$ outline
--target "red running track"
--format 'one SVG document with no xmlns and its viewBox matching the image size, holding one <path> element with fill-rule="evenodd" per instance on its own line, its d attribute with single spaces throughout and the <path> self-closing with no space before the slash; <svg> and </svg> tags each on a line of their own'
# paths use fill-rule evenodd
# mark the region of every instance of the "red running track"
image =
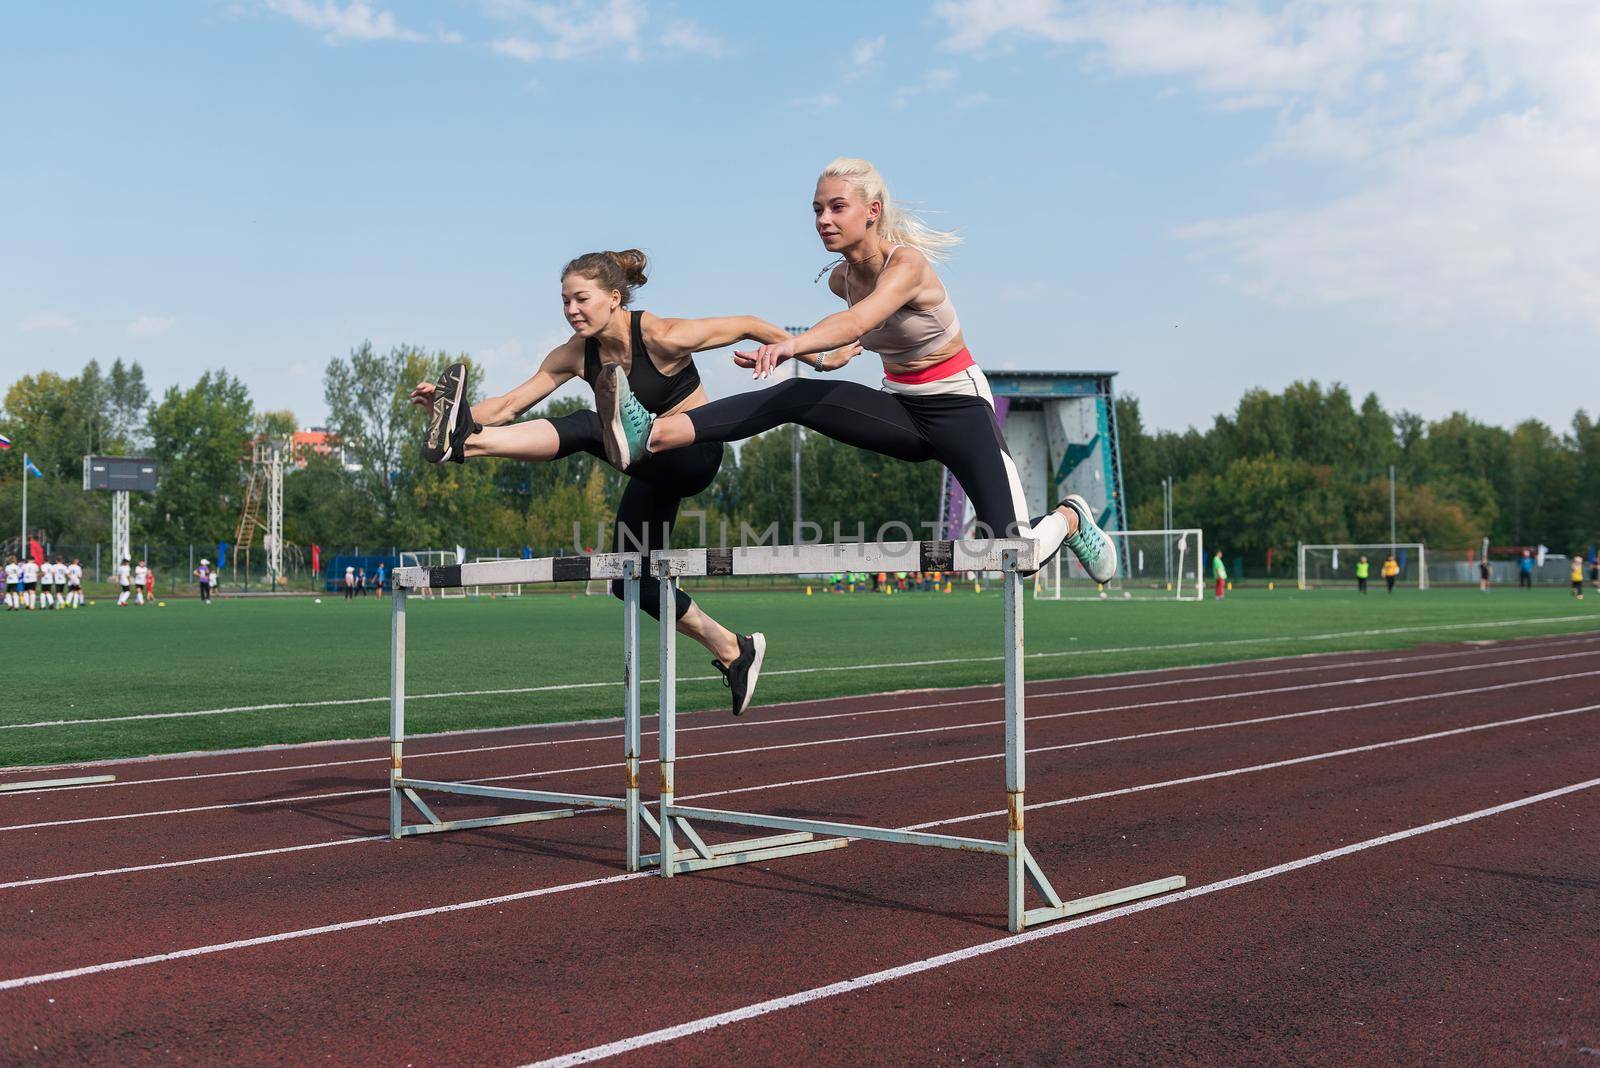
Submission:
<svg viewBox="0 0 1600 1068">
<path fill-rule="evenodd" d="M 1536 1060 L 1600 1049 L 1600 878 L 1600 767 L 1600 636 L 1276 660 L 1029 685 L 1029 843 L 1061 890 L 1077 895 L 1176 872 L 1206 893 L 1006 937 L 1002 867 L 996 859 L 874 844 L 674 879 L 627 877 L 620 868 L 621 821 L 611 815 L 386 842 L 383 745 L 371 742 L 125 763 L 114 786 L 0 797 L 0 1055 L 7 1063 L 272 1062 L 522 1063 L 591 1049 L 640 1062 L 971 1062 Z M 998 693 L 974 688 L 760 708 L 747 723 L 704 714 L 682 717 L 680 791 L 715 805 L 903 826 L 996 812 L 1002 800 Z M 589 724 L 420 739 L 407 748 L 411 773 L 614 792 L 620 743 L 608 726 Z M 1273 867 L 1475 813 L 1480 817 L 1274 873 Z M 948 825 L 952 833 L 999 837 L 1004 820 L 992 815 Z M 447 806 L 453 815 L 494 810 L 469 802 Z"/>
</svg>

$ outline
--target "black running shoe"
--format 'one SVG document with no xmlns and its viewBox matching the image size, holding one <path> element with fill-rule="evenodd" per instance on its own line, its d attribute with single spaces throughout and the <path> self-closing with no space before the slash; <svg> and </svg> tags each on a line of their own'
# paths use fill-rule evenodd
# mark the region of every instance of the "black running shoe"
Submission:
<svg viewBox="0 0 1600 1068">
<path fill-rule="evenodd" d="M 465 363 L 455 363 L 448 367 L 437 381 L 431 416 L 423 447 L 424 458 L 428 463 L 465 462 L 465 440 L 472 433 L 481 428 L 473 422 L 467 401 L 468 374 Z"/>
<path fill-rule="evenodd" d="M 737 635 L 740 654 L 730 666 L 714 659 L 713 665 L 722 674 L 731 694 L 733 716 L 741 715 L 749 705 L 754 694 L 765 654 L 766 642 L 764 635 L 758 632 L 748 635 Z"/>
</svg>

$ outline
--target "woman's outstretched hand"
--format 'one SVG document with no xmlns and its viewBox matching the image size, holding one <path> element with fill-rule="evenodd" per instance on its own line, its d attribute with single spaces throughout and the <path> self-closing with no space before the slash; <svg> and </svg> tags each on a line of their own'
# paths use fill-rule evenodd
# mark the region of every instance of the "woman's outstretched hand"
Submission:
<svg viewBox="0 0 1600 1068">
<path fill-rule="evenodd" d="M 425 408 L 431 409 L 436 391 L 436 385 L 432 382 L 424 381 L 418 383 L 409 395 L 409 399 L 414 403 Z"/>
<path fill-rule="evenodd" d="M 733 359 L 738 366 L 751 369 L 753 378 L 762 379 L 769 376 L 782 362 L 794 358 L 794 339 L 787 339 L 781 342 L 763 345 L 752 351 L 735 351 Z"/>
</svg>

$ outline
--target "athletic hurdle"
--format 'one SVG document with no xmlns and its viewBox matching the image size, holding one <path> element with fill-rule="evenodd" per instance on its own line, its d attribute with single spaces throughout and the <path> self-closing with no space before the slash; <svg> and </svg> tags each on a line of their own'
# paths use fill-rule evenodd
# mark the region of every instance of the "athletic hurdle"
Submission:
<svg viewBox="0 0 1600 1068">
<path fill-rule="evenodd" d="M 1187 885 L 1184 876 L 1167 877 L 1085 897 L 1062 900 L 1024 842 L 1025 735 L 1023 641 L 1023 573 L 1035 570 L 1035 543 L 1025 539 L 887 542 L 657 551 L 652 564 L 661 586 L 660 753 L 659 831 L 663 855 L 679 858 L 659 866 L 663 876 L 845 846 L 859 839 L 998 855 L 1006 859 L 1008 875 L 1008 927 L 1011 931 L 1179 889 Z M 1003 572 L 1005 748 L 1005 780 L 1008 833 L 1002 841 L 675 804 L 676 715 L 675 596 L 681 578 L 732 575 L 792 575 L 846 571 L 893 571 L 898 570 Z M 803 840 L 787 844 L 767 839 L 707 846 L 690 821 L 770 828 L 794 832 Z M 1030 882 L 1047 904 L 1028 909 L 1026 888 Z M 693 849 L 678 851 L 673 842 L 680 831 Z"/>
<path fill-rule="evenodd" d="M 640 826 L 659 835 L 657 820 L 639 802 L 640 719 L 638 658 L 639 642 L 639 585 L 643 563 L 636 552 L 490 561 L 455 565 L 396 567 L 393 572 L 391 657 L 391 767 L 389 773 L 390 839 L 415 835 L 568 818 L 586 810 L 613 810 L 625 813 L 627 871 L 640 871 Z M 591 579 L 620 579 L 623 583 L 624 791 L 621 797 L 523 789 L 413 778 L 403 775 L 402 756 L 405 720 L 405 632 L 407 596 L 412 592 L 469 586 L 572 581 L 585 582 Z M 537 811 L 449 821 L 440 819 L 418 794 L 426 792 L 523 801 L 564 807 Z M 427 822 L 408 825 L 403 822 L 403 802 L 408 801 Z"/>
</svg>

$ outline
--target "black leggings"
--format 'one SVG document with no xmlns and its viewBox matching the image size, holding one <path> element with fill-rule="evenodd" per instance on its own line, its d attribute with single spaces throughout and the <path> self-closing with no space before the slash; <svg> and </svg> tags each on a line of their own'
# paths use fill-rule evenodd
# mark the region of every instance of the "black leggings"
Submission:
<svg viewBox="0 0 1600 1068">
<path fill-rule="evenodd" d="M 910 462 L 937 460 L 948 468 L 971 500 L 976 520 L 988 535 L 1014 536 L 1031 528 L 1023 493 L 992 405 L 969 374 L 973 395 L 918 396 L 887 392 L 851 382 L 793 379 L 771 387 L 725 398 L 687 412 L 695 430 L 696 445 L 744 439 L 786 423 L 797 423 L 846 444 Z"/>
<path fill-rule="evenodd" d="M 640 552 L 647 562 L 653 550 L 670 547 L 672 530 L 682 501 L 709 488 L 718 471 L 723 453 L 722 444 L 707 442 L 651 455 L 632 468 L 614 521 L 613 552 Z M 557 459 L 583 451 L 605 460 L 599 415 L 591 410 L 582 410 L 550 420 L 559 437 Z M 640 605 L 651 617 L 659 619 L 660 599 L 658 583 L 641 575 Z M 680 619 L 694 602 L 681 588 L 676 596 L 677 612 Z M 622 580 L 611 581 L 611 595 L 622 598 Z"/>
</svg>

